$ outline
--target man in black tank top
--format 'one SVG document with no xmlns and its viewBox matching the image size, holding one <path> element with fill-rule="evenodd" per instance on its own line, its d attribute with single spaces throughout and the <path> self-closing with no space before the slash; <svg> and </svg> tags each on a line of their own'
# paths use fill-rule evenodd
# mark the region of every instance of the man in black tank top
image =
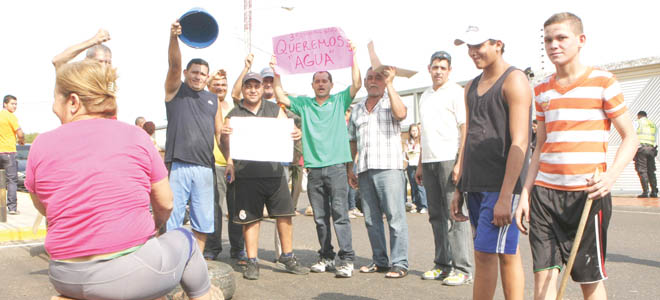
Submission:
<svg viewBox="0 0 660 300">
<path fill-rule="evenodd" d="M 455 41 L 455 45 L 468 44 L 468 53 L 477 68 L 484 72 L 466 85 L 466 95 L 467 131 L 461 168 L 461 177 L 460 190 L 467 193 L 469 219 L 474 229 L 475 265 L 475 275 L 473 293 L 473 299 L 493 299 L 496 287 L 498 274 L 498 263 L 501 269 L 503 290 L 507 299 L 523 299 L 524 277 L 518 242 L 519 229 L 512 224 L 526 171 L 530 134 L 531 89 L 524 73 L 505 62 L 502 56 L 505 44 L 494 35 L 487 33 L 481 28 L 470 26 L 463 37 Z M 469 220 L 462 213 L 463 195 L 456 191 L 452 204 L 452 217 L 459 221 Z"/>
<path fill-rule="evenodd" d="M 174 198 L 172 211 L 167 224 L 167 230 L 182 227 L 187 202 L 190 201 L 191 225 L 200 250 L 204 250 L 207 234 L 214 232 L 214 197 L 213 174 L 214 163 L 213 148 L 213 138 L 219 139 L 222 127 L 222 117 L 216 95 L 204 90 L 209 71 L 208 63 L 201 59 L 192 59 L 183 72 L 185 80 L 181 82 L 182 65 L 178 37 L 181 33 L 181 25 L 176 20 L 171 27 L 168 54 L 169 66 L 165 84 L 165 102 L 168 121 L 165 160 L 166 164 L 170 166 L 170 182 Z"/>
</svg>

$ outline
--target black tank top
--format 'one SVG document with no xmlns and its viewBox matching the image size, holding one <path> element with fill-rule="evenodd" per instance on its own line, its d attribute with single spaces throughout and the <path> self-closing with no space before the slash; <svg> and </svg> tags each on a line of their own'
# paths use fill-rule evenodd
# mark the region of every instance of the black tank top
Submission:
<svg viewBox="0 0 660 300">
<path fill-rule="evenodd" d="M 179 90 L 172 100 L 166 103 L 166 110 L 168 123 L 166 136 L 167 138 L 166 143 L 165 162 L 169 163 L 177 161 L 209 167 L 213 169 L 215 160 L 213 153 L 213 141 L 215 133 L 215 117 L 218 107 L 217 97 L 213 94 L 205 90 L 199 91 L 195 91 L 182 82 Z"/>
<path fill-rule="evenodd" d="M 467 107 L 469 111 L 468 118 L 469 122 L 464 154 L 464 160 L 461 182 L 461 190 L 465 192 L 499 192 L 503 182 L 506 166 L 507 157 L 511 146 L 511 137 L 509 127 L 509 108 L 502 91 L 502 87 L 505 80 L 511 72 L 518 69 L 510 66 L 498 79 L 492 87 L 481 96 L 478 96 L 477 88 L 482 75 L 477 76 L 471 83 L 467 96 Z M 514 188 L 513 194 L 520 194 L 526 176 L 530 152 L 528 148 L 521 173 Z M 531 122 L 530 120 L 529 130 L 531 134 Z"/>
</svg>

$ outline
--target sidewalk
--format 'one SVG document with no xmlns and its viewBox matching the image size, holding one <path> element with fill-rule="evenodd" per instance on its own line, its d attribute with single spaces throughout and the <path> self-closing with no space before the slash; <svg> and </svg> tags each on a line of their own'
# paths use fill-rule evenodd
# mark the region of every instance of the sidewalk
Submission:
<svg viewBox="0 0 660 300">
<path fill-rule="evenodd" d="M 6 223 L 0 223 L 0 243 L 7 242 L 19 242 L 45 238 L 46 234 L 45 218 L 44 217 L 35 234 L 33 231 L 33 226 L 38 213 L 34 207 L 28 193 L 18 192 L 18 209 L 21 215 L 8 215 Z M 660 207 L 660 199 L 656 198 L 637 198 L 633 196 L 628 197 L 624 196 L 617 196 L 613 198 L 613 206 L 620 206 L 653 207 Z"/>
<path fill-rule="evenodd" d="M 33 231 L 33 226 L 37 216 L 39 213 L 33 205 L 28 193 L 22 192 L 17 192 L 19 215 L 7 215 L 7 223 L 0 222 L 0 243 L 14 241 L 26 241 L 45 238 L 46 234 L 45 218 L 44 217 L 35 234 Z"/>
</svg>

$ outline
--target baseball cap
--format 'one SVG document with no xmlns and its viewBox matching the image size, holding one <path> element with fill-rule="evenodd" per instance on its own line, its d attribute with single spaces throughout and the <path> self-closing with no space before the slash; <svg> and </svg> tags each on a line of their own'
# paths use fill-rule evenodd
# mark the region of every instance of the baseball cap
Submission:
<svg viewBox="0 0 660 300">
<path fill-rule="evenodd" d="M 471 45 L 478 45 L 483 43 L 488 40 L 493 39 L 497 40 L 496 36 L 484 28 L 479 26 L 469 25 L 465 31 L 459 38 L 455 39 L 454 44 L 457 46 L 464 44 Z"/>
<path fill-rule="evenodd" d="M 432 64 L 434 60 L 439 59 L 448 61 L 449 65 L 451 65 L 451 56 L 448 52 L 444 51 L 438 51 L 434 53 L 433 53 L 431 57 L 429 65 L 430 64 Z"/>
<path fill-rule="evenodd" d="M 269 67 L 265 67 L 267 68 L 262 69 L 260 73 L 261 77 L 264 78 L 269 77 L 273 77 L 274 79 L 274 74 L 271 68 Z"/>
<path fill-rule="evenodd" d="M 243 79 L 243 84 L 244 84 L 249 80 L 255 80 L 261 83 L 263 82 L 263 78 L 262 77 L 259 73 L 254 72 L 250 72 L 246 74 Z"/>
</svg>

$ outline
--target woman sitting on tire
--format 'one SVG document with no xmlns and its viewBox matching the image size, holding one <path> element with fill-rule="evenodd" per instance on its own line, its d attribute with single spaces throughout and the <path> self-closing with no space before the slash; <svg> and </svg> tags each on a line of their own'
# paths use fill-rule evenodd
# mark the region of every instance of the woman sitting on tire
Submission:
<svg viewBox="0 0 660 300">
<path fill-rule="evenodd" d="M 191 299 L 211 299 L 211 287 L 206 264 L 191 233 L 185 229 L 174 230 L 157 237 L 158 229 L 167 222 L 172 206 L 172 196 L 164 164 L 148 135 L 140 128 L 110 119 L 116 112 L 116 71 L 96 62 L 84 61 L 62 65 L 57 70 L 53 110 L 63 125 L 56 129 L 39 135 L 32 145 L 27 164 L 25 184 L 31 195 L 35 207 L 48 219 L 48 232 L 44 246 L 50 256 L 49 277 L 56 290 L 64 296 L 80 299 L 152 299 L 163 297 L 179 283 Z M 153 217 L 149 210 L 149 203 L 153 208 Z"/>
</svg>

